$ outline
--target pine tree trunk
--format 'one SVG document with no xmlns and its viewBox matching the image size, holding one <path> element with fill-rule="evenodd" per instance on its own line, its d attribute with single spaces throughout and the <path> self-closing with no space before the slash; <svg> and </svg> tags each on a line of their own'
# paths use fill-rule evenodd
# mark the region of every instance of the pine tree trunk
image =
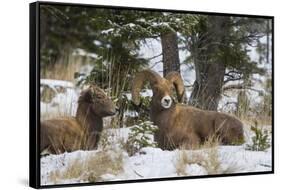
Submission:
<svg viewBox="0 0 281 190">
<path fill-rule="evenodd" d="M 178 71 L 176 72 L 180 73 L 180 66 L 179 53 L 177 35 L 175 32 L 171 32 L 167 33 L 163 33 L 161 36 L 161 40 L 163 59 L 163 76 L 165 77 L 168 73 L 172 71 Z M 187 103 L 187 98 L 185 93 L 184 92 L 183 102 L 181 103 Z"/>
<path fill-rule="evenodd" d="M 164 33 L 161 35 L 161 39 L 163 58 L 163 75 L 165 76 L 171 71 L 176 71 L 180 73 L 180 67 L 179 54 L 177 38 L 177 34 L 173 32 L 167 32 L 169 33 Z"/>
<path fill-rule="evenodd" d="M 199 42 L 195 43 L 191 53 L 192 53 L 194 57 L 195 70 L 196 74 L 196 79 L 194 83 L 194 87 L 189 100 L 189 104 L 202 109 L 209 110 L 217 111 L 219 101 L 221 97 L 222 90 L 226 65 L 225 61 L 222 56 L 219 56 L 219 51 L 222 51 L 222 48 L 225 48 L 226 42 L 227 44 L 226 38 L 228 31 L 228 24 L 229 18 L 220 16 L 214 17 L 212 15 L 212 18 L 208 19 L 207 24 L 205 30 L 199 38 Z"/>
<path fill-rule="evenodd" d="M 194 81 L 194 86 L 189 102 L 190 104 L 199 108 L 207 110 L 217 110 L 218 104 L 219 102 L 223 84 L 223 80 L 224 76 L 225 68 L 223 64 L 215 63 L 211 64 L 208 64 L 204 66 L 204 67 L 200 69 L 196 69 L 200 73 L 202 73 L 198 75 L 201 76 Z"/>
<path fill-rule="evenodd" d="M 49 23 L 48 17 L 46 12 L 46 8 L 44 9 L 42 9 L 40 15 L 40 50 L 42 50 L 43 49 L 47 40 L 48 39 L 46 39 L 48 35 L 47 36 L 48 21 Z"/>
<path fill-rule="evenodd" d="M 266 25 L 267 29 L 266 36 L 266 62 L 269 63 L 269 52 L 270 50 L 269 47 L 270 49 L 269 45 L 270 41 L 269 43 L 270 39 L 269 40 L 270 32 L 270 21 L 268 20 Z"/>
</svg>

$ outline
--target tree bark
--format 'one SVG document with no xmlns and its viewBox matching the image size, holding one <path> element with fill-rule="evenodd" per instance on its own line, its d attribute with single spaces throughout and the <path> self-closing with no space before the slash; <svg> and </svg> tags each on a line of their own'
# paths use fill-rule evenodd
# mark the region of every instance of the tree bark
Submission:
<svg viewBox="0 0 281 190">
<path fill-rule="evenodd" d="M 177 38 L 177 34 L 174 32 L 169 32 L 167 33 L 163 33 L 161 36 L 161 41 L 163 57 L 163 76 L 165 76 L 171 71 L 176 71 L 180 73 L 180 67 L 179 54 Z"/>
<path fill-rule="evenodd" d="M 269 47 L 270 49 L 269 45 L 270 41 L 269 43 L 270 39 L 269 37 L 270 35 L 270 21 L 268 20 L 266 24 L 267 29 L 266 34 L 266 62 L 269 63 L 269 50 L 270 52 Z"/>
<path fill-rule="evenodd" d="M 192 48 L 192 54 L 194 58 L 195 69 L 196 75 L 196 79 L 194 83 L 194 87 L 189 100 L 189 104 L 196 107 L 207 110 L 217 110 L 219 101 L 221 97 L 222 90 L 226 65 L 224 58 L 220 55 L 223 50 L 223 48 L 227 47 L 227 37 L 229 30 L 229 24 L 228 26 L 229 18 L 227 17 L 217 16 L 213 16 L 208 18 L 208 19 L 202 33 L 200 34 Z"/>
<path fill-rule="evenodd" d="M 163 76 L 165 77 L 169 72 L 174 71 L 180 73 L 180 62 L 179 57 L 178 38 L 176 33 L 174 32 L 167 32 L 169 33 L 165 33 L 161 34 L 162 56 L 163 54 Z M 187 98 L 185 93 L 184 92 L 183 103 L 187 103 Z"/>
</svg>

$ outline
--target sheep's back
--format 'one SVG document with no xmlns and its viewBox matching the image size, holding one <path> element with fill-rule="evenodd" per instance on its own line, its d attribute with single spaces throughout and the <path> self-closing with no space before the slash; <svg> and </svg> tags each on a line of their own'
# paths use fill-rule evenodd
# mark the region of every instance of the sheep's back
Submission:
<svg viewBox="0 0 281 190">
<path fill-rule="evenodd" d="M 78 149 L 81 140 L 82 134 L 82 130 L 79 124 L 76 120 L 75 118 L 70 117 L 68 118 L 61 118 L 42 121 L 40 130 L 41 136 L 40 148 L 41 152 L 45 149 L 48 148 L 51 153 L 59 153 L 67 151 L 71 151 L 72 149 L 77 147 Z"/>
<path fill-rule="evenodd" d="M 243 124 L 239 119 L 234 116 L 224 113 L 216 113 L 215 116 L 215 123 L 216 131 L 218 131 L 219 135 L 222 139 L 221 139 L 223 144 L 240 144 L 244 143 L 244 131 Z"/>
</svg>

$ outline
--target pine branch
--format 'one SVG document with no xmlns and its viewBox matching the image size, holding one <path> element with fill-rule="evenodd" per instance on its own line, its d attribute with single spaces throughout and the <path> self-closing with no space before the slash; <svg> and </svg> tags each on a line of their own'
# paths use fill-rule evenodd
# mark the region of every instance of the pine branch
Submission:
<svg viewBox="0 0 281 190">
<path fill-rule="evenodd" d="M 224 81 L 224 85 L 225 84 L 231 81 L 236 81 L 244 79 L 241 77 L 237 77 L 235 78 L 229 78 Z"/>
<path fill-rule="evenodd" d="M 163 53 L 160 53 L 160 54 L 146 59 L 149 61 L 163 55 Z"/>
<path fill-rule="evenodd" d="M 231 104 L 237 105 L 238 103 L 233 101 L 231 102 L 227 102 L 223 105 L 226 106 L 227 106 Z"/>
<path fill-rule="evenodd" d="M 224 74 L 227 76 L 233 76 L 230 74 L 241 74 L 241 72 L 239 71 L 232 70 Z"/>
<path fill-rule="evenodd" d="M 224 80 L 224 84 L 225 84 L 231 81 L 236 81 L 241 80 L 243 79 L 241 71 L 232 70 L 228 72 L 223 75 L 227 77 L 227 78 L 228 79 Z"/>
<path fill-rule="evenodd" d="M 151 66 L 149 68 L 151 69 L 157 65 L 158 64 L 162 62 L 163 62 L 162 58 L 161 60 L 156 62 Z"/>
<path fill-rule="evenodd" d="M 230 85 L 223 87 L 223 91 L 234 90 L 232 89 L 240 90 L 245 89 L 254 91 L 260 93 L 264 92 L 261 90 L 256 89 L 249 86 L 243 85 L 245 84 L 238 84 L 236 85 Z"/>
</svg>

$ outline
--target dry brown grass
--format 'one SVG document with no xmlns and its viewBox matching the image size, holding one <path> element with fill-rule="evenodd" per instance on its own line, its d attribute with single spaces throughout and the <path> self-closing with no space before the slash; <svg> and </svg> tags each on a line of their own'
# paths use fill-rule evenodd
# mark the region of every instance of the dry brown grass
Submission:
<svg viewBox="0 0 281 190">
<path fill-rule="evenodd" d="M 178 154 L 178 156 L 176 160 L 175 166 L 177 175 L 182 176 L 188 175 L 186 171 L 186 166 L 189 164 L 191 164 L 189 157 L 186 155 L 188 154 L 183 151 L 180 151 Z"/>
<path fill-rule="evenodd" d="M 120 132 L 117 131 L 119 130 L 112 130 L 112 128 L 107 128 L 102 131 L 99 143 L 99 149 L 106 151 L 107 150 L 111 150 L 117 148 L 117 147 L 122 149 L 124 144 L 126 140 L 122 136 Z"/>
<path fill-rule="evenodd" d="M 94 182 L 103 181 L 102 175 L 106 174 L 117 175 L 123 171 L 123 156 L 121 152 L 116 152 L 112 155 L 112 151 L 102 151 L 95 154 L 87 156 L 86 158 L 82 158 L 78 157 L 72 161 L 67 164 L 66 168 L 57 170 L 50 173 L 49 181 L 55 184 L 60 183 L 64 181 L 70 180 L 88 182 Z"/>
<path fill-rule="evenodd" d="M 218 147 L 213 147 L 215 148 L 210 148 L 205 150 L 206 154 L 207 154 L 207 158 L 202 162 L 202 166 L 207 170 L 208 174 L 218 174 L 222 173 L 221 167 L 221 163 L 219 159 L 219 156 Z"/>
<path fill-rule="evenodd" d="M 79 71 L 79 69 L 80 65 L 78 64 L 70 63 L 72 64 L 56 64 L 52 66 L 48 66 L 43 74 L 43 71 L 41 77 L 42 78 L 53 79 L 60 80 L 73 81 L 74 79 L 74 73 Z"/>
<path fill-rule="evenodd" d="M 211 148 L 200 151 L 188 151 L 181 150 L 178 154 L 178 158 L 176 159 L 176 163 L 175 165 L 177 174 L 180 175 L 189 175 L 186 170 L 187 166 L 192 164 L 196 164 L 203 167 L 209 175 L 210 174 L 219 174 L 222 172 L 221 169 L 221 163 L 219 159 L 218 148 L 213 147 L 215 148 Z"/>
<path fill-rule="evenodd" d="M 238 170 L 239 169 L 237 165 L 237 163 L 231 163 L 227 166 L 222 166 L 222 165 L 219 154 L 219 145 L 220 139 L 216 137 L 211 137 L 202 145 L 201 145 L 200 149 L 192 150 L 186 150 L 180 149 L 175 163 L 176 172 L 179 176 L 186 175 L 184 176 L 189 175 L 186 170 L 188 166 L 192 164 L 196 164 L 203 167 L 208 175 L 217 174 L 221 174 L 232 173 Z"/>
<path fill-rule="evenodd" d="M 214 134 L 214 135 L 208 137 L 208 138 L 200 147 L 201 149 L 212 148 L 216 148 L 220 145 L 221 141 L 220 137 Z"/>
<path fill-rule="evenodd" d="M 74 73 L 80 71 L 80 67 L 83 65 L 87 64 L 91 64 L 91 58 L 77 55 L 68 54 L 63 56 L 54 64 L 53 64 L 41 69 L 41 73 L 40 74 L 41 78 L 45 78 L 52 79 L 60 80 L 73 81 L 74 79 Z"/>
<path fill-rule="evenodd" d="M 254 125 L 263 126 L 271 126 L 272 124 L 272 117 L 266 116 L 260 116 L 256 117 L 246 117 L 240 118 L 241 121 L 248 126 L 256 126 Z"/>
</svg>

